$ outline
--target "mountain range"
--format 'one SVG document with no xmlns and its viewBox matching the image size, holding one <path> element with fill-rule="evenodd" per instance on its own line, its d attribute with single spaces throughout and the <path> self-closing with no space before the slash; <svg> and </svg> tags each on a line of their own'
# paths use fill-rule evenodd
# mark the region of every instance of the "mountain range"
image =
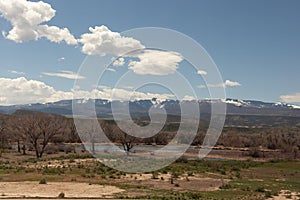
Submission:
<svg viewBox="0 0 300 200">
<path fill-rule="evenodd" d="M 300 117 L 300 106 L 290 104 L 282 103 L 272 103 L 260 101 L 250 100 L 227 99 L 225 100 L 197 100 L 200 107 L 201 113 L 210 113 L 212 103 L 221 102 L 226 103 L 227 111 L 227 115 L 256 115 L 285 116 L 289 116 Z M 10 114 L 18 110 L 27 110 L 50 113 L 58 114 L 63 115 L 72 115 L 72 100 L 62 100 L 56 102 L 46 103 L 40 104 L 42 103 L 28 104 L 22 105 L 0 106 L 0 113 L 5 114 Z M 168 114 L 176 115 L 180 115 L 180 103 L 184 103 L 187 104 L 191 103 L 195 103 L 195 100 L 190 101 L 166 100 L 161 100 L 154 98 L 150 100 L 137 100 L 129 102 L 131 114 L 136 113 L 142 113 L 147 112 L 152 106 L 157 109 L 166 109 Z M 97 113 L 100 117 L 107 117 L 111 116 L 111 106 L 112 102 L 108 100 L 100 99 L 78 99 L 74 100 L 77 105 L 81 104 L 81 106 L 90 105 L 95 105 Z M 125 102 L 119 101 L 121 103 Z"/>
<path fill-rule="evenodd" d="M 149 110 L 151 107 L 158 111 L 162 109 L 165 109 L 168 115 L 168 119 L 172 121 L 179 121 L 181 113 L 180 104 L 183 102 L 188 109 L 190 105 L 192 114 L 192 105 L 199 104 L 200 111 L 202 120 L 209 121 L 211 112 L 211 105 L 214 103 L 225 103 L 227 108 L 226 126 L 235 126 L 246 127 L 253 126 L 258 127 L 269 126 L 296 125 L 300 123 L 300 107 L 295 105 L 283 103 L 272 103 L 260 101 L 231 99 L 221 100 L 196 100 L 188 101 L 168 100 L 161 100 L 154 98 L 150 100 L 137 100 L 129 102 L 130 115 L 134 118 L 137 119 L 149 120 Z M 46 103 L 39 103 L 22 105 L 0 106 L 0 113 L 5 114 L 11 114 L 19 110 L 26 110 L 70 116 L 72 115 L 72 100 L 63 100 L 58 102 Z M 94 107 L 99 118 L 113 118 L 111 106 L 112 102 L 108 100 L 100 99 L 76 99 L 74 103 L 83 109 Z M 121 105 L 128 102 L 114 101 L 114 103 Z"/>
</svg>

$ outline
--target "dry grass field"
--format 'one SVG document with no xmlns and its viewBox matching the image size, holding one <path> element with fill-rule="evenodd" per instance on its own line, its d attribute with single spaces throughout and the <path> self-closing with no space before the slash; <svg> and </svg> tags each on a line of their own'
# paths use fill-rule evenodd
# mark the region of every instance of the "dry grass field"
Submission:
<svg viewBox="0 0 300 200">
<path fill-rule="evenodd" d="M 48 155 L 41 159 L 36 159 L 32 151 L 26 156 L 20 155 L 12 150 L 3 154 L 0 163 L 0 198 L 79 198 L 83 199 L 92 198 L 117 198 L 128 199 L 132 198 L 143 199 L 200 199 L 299 199 L 300 195 L 300 162 L 295 160 L 267 160 L 261 161 L 249 160 L 194 160 L 180 159 L 169 166 L 155 172 L 140 174 L 131 174 L 118 171 L 105 166 L 101 163 L 86 153 L 71 153 L 67 154 L 63 153 Z"/>
</svg>

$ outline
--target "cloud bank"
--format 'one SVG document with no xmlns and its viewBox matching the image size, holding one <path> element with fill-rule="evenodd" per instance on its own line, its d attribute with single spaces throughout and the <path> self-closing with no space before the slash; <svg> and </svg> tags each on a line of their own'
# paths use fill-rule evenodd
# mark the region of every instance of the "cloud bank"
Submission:
<svg viewBox="0 0 300 200">
<path fill-rule="evenodd" d="M 60 95 L 62 95 L 61 99 L 62 98 L 64 97 L 63 92 L 57 91 L 52 87 L 49 86 L 42 82 L 33 80 L 28 80 L 24 77 L 20 77 L 20 78 L 13 79 L 5 78 L 0 78 L 0 84 L 1 86 L 0 91 L 0 95 L 2 98 L 0 100 L 0 104 L 3 105 L 22 104 L 39 102 L 43 103 L 44 102 L 56 100 L 56 98 Z"/>
<path fill-rule="evenodd" d="M 20 104 L 41 103 L 53 102 L 61 100 L 71 99 L 76 98 L 76 99 L 83 98 L 115 100 L 126 100 L 130 96 L 132 100 L 147 99 L 151 99 L 154 97 L 161 99 L 168 99 L 174 96 L 170 94 L 159 94 L 138 92 L 122 89 L 117 88 L 101 87 L 97 87 L 100 89 L 94 89 L 90 91 L 79 90 L 63 91 L 57 90 L 41 81 L 33 80 L 29 80 L 23 77 L 13 79 L 7 78 L 0 78 L 0 105 L 16 105 Z"/>
</svg>

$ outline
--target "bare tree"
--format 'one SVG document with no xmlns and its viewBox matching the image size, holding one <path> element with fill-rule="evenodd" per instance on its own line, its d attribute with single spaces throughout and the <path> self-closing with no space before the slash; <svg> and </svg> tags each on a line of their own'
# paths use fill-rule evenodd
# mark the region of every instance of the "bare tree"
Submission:
<svg viewBox="0 0 300 200">
<path fill-rule="evenodd" d="M 104 141 L 101 126 L 99 123 L 100 122 L 96 119 L 75 119 L 78 130 L 76 130 L 80 133 L 80 137 L 83 143 L 88 146 L 90 147 L 90 151 L 93 155 L 96 154 L 96 150 L 95 145 L 97 143 L 103 142 Z"/>
<path fill-rule="evenodd" d="M 135 146 L 135 142 L 136 138 L 132 136 L 127 134 L 128 133 L 120 132 L 119 137 L 121 143 L 125 152 L 128 154 L 129 154 L 129 153 L 133 148 Z"/>
<path fill-rule="evenodd" d="M 72 119 L 68 120 L 68 130 L 69 128 L 68 133 L 69 131 L 68 138 L 68 142 L 75 143 L 73 142 L 78 143 L 82 142 L 81 141 L 75 126 L 74 121 L 75 120 Z"/>
<path fill-rule="evenodd" d="M 22 125 L 24 122 L 20 116 L 12 116 L 9 121 L 10 126 L 11 137 L 17 144 L 18 151 L 20 154 L 22 149 L 22 155 L 26 155 L 26 145 L 27 141 L 26 134 L 30 129 L 30 126 L 27 124 L 26 126 L 22 126 Z"/>
<path fill-rule="evenodd" d="M 121 130 L 118 126 L 114 126 L 113 128 L 112 126 L 112 134 L 114 135 L 115 139 L 115 141 L 121 144 L 123 148 L 127 155 L 129 155 L 129 154 L 136 144 L 137 138 L 126 133 Z"/>
<path fill-rule="evenodd" d="M 2 154 L 5 149 L 6 147 L 7 149 L 8 142 L 8 138 L 6 134 L 7 127 L 7 123 L 5 119 L 4 118 L 0 118 L 0 157 L 2 157 Z"/>
<path fill-rule="evenodd" d="M 35 151 L 37 158 L 41 158 L 49 142 L 54 136 L 58 134 L 63 130 L 66 125 L 66 121 L 64 117 L 60 116 L 40 113 L 33 113 L 33 114 L 18 116 L 16 122 L 15 126 L 19 132 L 19 133 L 24 141 L 28 141 L 32 146 Z M 25 147 L 23 144 L 23 154 Z"/>
</svg>

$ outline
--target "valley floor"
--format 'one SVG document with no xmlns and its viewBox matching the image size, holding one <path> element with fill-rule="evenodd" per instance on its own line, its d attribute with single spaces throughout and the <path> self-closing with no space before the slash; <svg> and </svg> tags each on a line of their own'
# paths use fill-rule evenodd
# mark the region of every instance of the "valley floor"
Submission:
<svg viewBox="0 0 300 200">
<path fill-rule="evenodd" d="M 134 198 L 141 199 L 250 199 L 300 199 L 300 161 L 294 160 L 283 160 L 277 159 L 260 161 L 248 159 L 246 160 L 199 160 L 182 158 L 170 165 L 160 170 L 151 173 L 137 174 L 131 174 L 118 171 L 105 166 L 86 153 L 71 153 L 67 154 L 60 152 L 59 154 L 47 155 L 43 158 L 38 160 L 34 158 L 33 151 L 25 156 L 21 155 L 14 151 L 10 151 L 3 154 L 0 160 L 0 198 L 57 198 L 62 197 L 79 199 L 96 198 L 130 199 Z"/>
</svg>

